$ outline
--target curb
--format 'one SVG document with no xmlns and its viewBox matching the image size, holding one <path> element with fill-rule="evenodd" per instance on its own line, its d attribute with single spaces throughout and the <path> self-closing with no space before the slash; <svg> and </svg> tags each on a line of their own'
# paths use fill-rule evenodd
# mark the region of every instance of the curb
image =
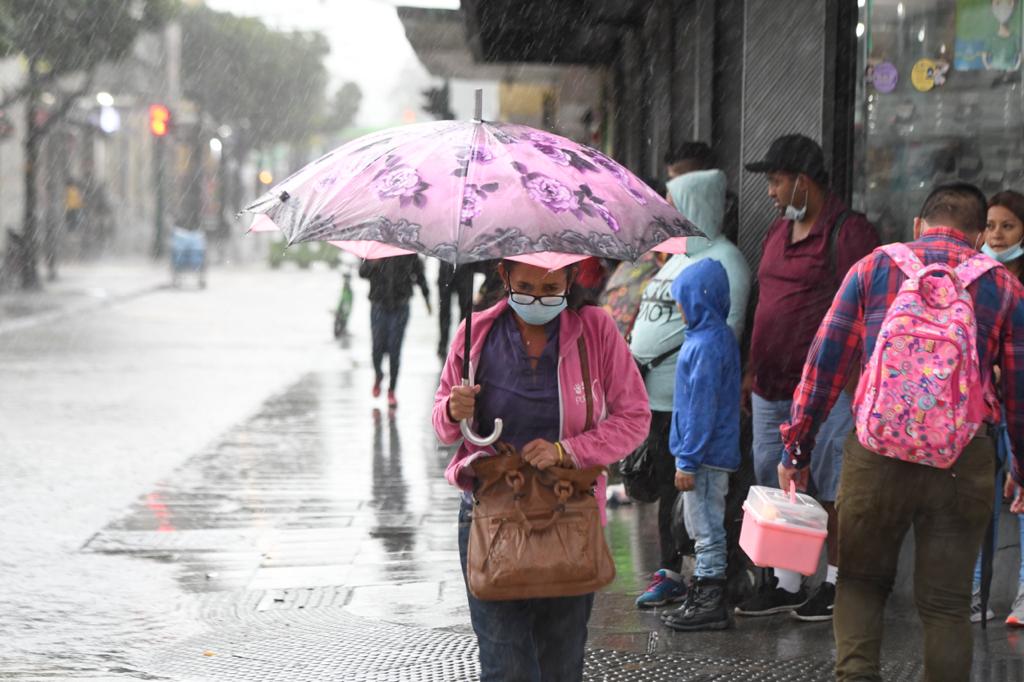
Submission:
<svg viewBox="0 0 1024 682">
<path fill-rule="evenodd" d="M 99 310 L 136 299 L 155 292 L 171 288 L 170 284 L 164 283 L 157 283 L 148 285 L 140 289 L 121 294 L 90 300 L 84 303 L 68 305 L 44 312 L 17 317 L 5 322 L 0 322 L 0 336 L 19 331 L 36 327 L 46 323 L 93 311 Z"/>
</svg>

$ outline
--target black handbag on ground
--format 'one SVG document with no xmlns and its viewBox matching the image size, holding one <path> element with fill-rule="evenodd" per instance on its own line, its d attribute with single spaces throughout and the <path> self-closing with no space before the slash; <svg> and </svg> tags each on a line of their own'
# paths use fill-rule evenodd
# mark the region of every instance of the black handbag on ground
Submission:
<svg viewBox="0 0 1024 682">
<path fill-rule="evenodd" d="M 658 501 L 663 484 L 659 481 L 658 470 L 656 462 L 657 454 L 650 451 L 650 436 L 643 444 L 619 463 L 619 469 L 623 482 L 626 494 L 635 501 L 649 503 Z M 649 372 L 680 351 L 678 348 L 672 348 L 646 363 L 642 363 L 635 359 L 642 378 L 646 379 Z"/>
<path fill-rule="evenodd" d="M 655 453 L 651 452 L 647 440 L 640 447 L 619 463 L 619 469 L 626 493 L 631 499 L 641 502 L 651 503 L 658 500 L 660 488 L 655 461 Z"/>
</svg>

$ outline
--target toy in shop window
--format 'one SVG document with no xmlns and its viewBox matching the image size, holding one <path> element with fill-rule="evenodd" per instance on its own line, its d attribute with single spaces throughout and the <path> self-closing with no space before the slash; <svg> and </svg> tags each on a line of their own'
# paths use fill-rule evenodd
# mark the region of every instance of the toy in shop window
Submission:
<svg viewBox="0 0 1024 682">
<path fill-rule="evenodd" d="M 1018 71 L 1022 65 L 1021 42 L 1021 24 L 1022 10 L 1020 0 L 957 0 L 956 36 L 954 68 L 959 71 Z"/>
</svg>

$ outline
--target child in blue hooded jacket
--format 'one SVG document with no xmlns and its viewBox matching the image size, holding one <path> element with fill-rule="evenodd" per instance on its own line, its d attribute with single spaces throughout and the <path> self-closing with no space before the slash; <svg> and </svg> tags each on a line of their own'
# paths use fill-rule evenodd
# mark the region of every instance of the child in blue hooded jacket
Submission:
<svg viewBox="0 0 1024 682">
<path fill-rule="evenodd" d="M 682 271 L 672 284 L 672 293 L 684 316 L 686 332 L 677 363 L 670 445 L 676 464 L 676 487 L 684 493 L 685 526 L 695 541 L 696 563 L 693 582 L 684 605 L 664 615 L 665 624 L 677 630 L 725 629 L 732 626 L 732 618 L 725 599 L 727 545 L 724 521 L 729 475 L 740 466 L 739 421 L 741 373 L 739 348 L 734 334 L 726 322 L 730 308 L 729 280 L 722 264 L 711 258 L 699 261 Z"/>
</svg>

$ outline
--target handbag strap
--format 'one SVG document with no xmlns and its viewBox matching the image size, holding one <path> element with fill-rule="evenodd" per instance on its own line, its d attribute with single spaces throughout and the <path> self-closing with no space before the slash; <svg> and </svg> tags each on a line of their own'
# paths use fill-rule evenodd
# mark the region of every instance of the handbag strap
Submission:
<svg viewBox="0 0 1024 682">
<path fill-rule="evenodd" d="M 578 348 L 584 386 L 584 392 L 587 409 L 586 419 L 584 431 L 590 431 L 593 427 L 593 405 L 592 386 L 588 353 L 582 333 L 578 339 Z"/>
</svg>

